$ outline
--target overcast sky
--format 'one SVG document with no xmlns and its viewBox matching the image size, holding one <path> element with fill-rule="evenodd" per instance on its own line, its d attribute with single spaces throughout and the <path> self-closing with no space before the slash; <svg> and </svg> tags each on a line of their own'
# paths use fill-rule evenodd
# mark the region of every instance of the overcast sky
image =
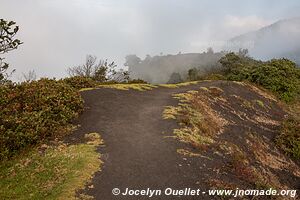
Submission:
<svg viewBox="0 0 300 200">
<path fill-rule="evenodd" d="M 211 45 L 217 50 L 224 42 L 235 36 L 255 30 L 282 19 L 295 17 L 299 16 L 300 0 L 0 0 L 0 18 L 16 21 L 20 28 L 18 36 L 24 43 L 20 48 L 6 55 L 6 59 L 17 72 L 14 79 L 19 78 L 21 73 L 34 69 L 38 76 L 59 77 L 66 76 L 66 67 L 83 63 L 87 54 L 91 54 L 103 59 L 115 60 L 119 66 L 123 66 L 124 58 L 127 54 L 136 54 L 143 59 L 146 54 L 154 55 L 161 54 L 171 54 L 191 52 L 201 52 Z"/>
</svg>

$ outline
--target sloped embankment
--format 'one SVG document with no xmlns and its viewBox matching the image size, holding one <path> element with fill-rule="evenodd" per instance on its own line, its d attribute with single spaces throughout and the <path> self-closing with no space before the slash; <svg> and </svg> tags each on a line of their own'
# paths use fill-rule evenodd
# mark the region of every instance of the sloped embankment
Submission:
<svg viewBox="0 0 300 200">
<path fill-rule="evenodd" d="M 178 106 L 167 106 L 163 114 L 164 119 L 175 119 L 179 123 L 180 128 L 174 130 L 175 136 L 181 141 L 190 145 L 183 149 L 177 151 L 182 154 L 197 157 L 203 164 L 203 166 L 198 173 L 208 174 L 207 184 L 211 187 L 233 189 L 237 188 L 246 189 L 266 189 L 271 187 L 278 189 L 299 189 L 300 177 L 300 168 L 296 163 L 281 152 L 276 146 L 274 141 L 279 132 L 281 122 L 285 118 L 286 114 L 272 95 L 253 86 L 245 83 L 231 82 L 216 82 L 207 87 L 201 87 L 196 90 L 174 95 L 179 101 Z"/>
</svg>

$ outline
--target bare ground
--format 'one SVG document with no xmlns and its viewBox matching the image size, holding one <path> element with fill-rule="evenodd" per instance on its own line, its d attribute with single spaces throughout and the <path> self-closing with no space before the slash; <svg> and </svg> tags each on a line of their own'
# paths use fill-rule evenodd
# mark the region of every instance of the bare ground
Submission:
<svg viewBox="0 0 300 200">
<path fill-rule="evenodd" d="M 230 83 L 222 81 L 205 81 L 198 84 L 173 89 L 160 87 L 152 90 L 143 92 L 134 90 L 123 91 L 112 89 L 98 89 L 82 92 L 85 103 L 85 110 L 78 120 L 79 128 L 66 139 L 70 142 L 80 142 L 86 133 L 93 132 L 100 133 L 106 146 L 99 148 L 104 164 L 101 171 L 96 174 L 91 183 L 85 190 L 79 192 L 94 196 L 96 200 L 125 199 L 149 199 L 148 197 L 124 196 L 115 196 L 111 193 L 113 188 L 118 188 L 123 192 L 126 188 L 135 189 L 159 189 L 163 190 L 167 188 L 180 189 L 189 188 L 200 189 L 204 191 L 214 186 L 210 180 L 233 180 L 236 185 L 248 186 L 233 173 L 227 173 L 228 159 L 224 156 L 215 153 L 217 147 L 208 149 L 203 157 L 194 157 L 186 156 L 177 153 L 177 149 L 188 149 L 192 151 L 198 151 L 189 145 L 168 137 L 172 135 L 173 128 L 179 128 L 175 120 L 162 120 L 162 112 L 166 106 L 178 104 L 178 100 L 174 99 L 171 95 L 192 90 L 197 90 L 201 87 L 220 87 L 231 102 L 238 102 L 233 95 L 238 94 L 249 100 L 263 100 L 266 110 L 260 109 L 260 113 L 264 114 L 269 120 L 259 119 L 255 122 L 249 120 L 258 114 L 250 110 L 248 114 L 252 117 L 248 118 L 239 117 L 228 110 L 224 104 L 216 103 L 211 106 L 234 123 L 226 127 L 219 140 L 229 141 L 233 143 L 243 144 L 245 134 L 250 132 L 258 134 L 269 141 L 273 140 L 279 126 L 271 122 L 282 120 L 285 114 L 275 101 L 266 98 L 256 92 L 236 83 Z M 275 173 L 282 174 L 278 176 L 290 187 L 299 188 L 300 179 L 289 171 L 270 169 Z M 162 195 L 153 197 L 150 199 L 213 199 L 218 197 L 199 196 L 194 197 L 190 196 L 172 197 Z M 231 103 L 232 108 L 238 110 L 244 109 L 240 103 Z"/>
</svg>

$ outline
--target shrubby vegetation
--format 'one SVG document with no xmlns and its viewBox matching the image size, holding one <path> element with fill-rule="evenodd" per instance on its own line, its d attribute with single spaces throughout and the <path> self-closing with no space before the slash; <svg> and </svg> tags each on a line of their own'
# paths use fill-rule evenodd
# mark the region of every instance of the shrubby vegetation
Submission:
<svg viewBox="0 0 300 200">
<path fill-rule="evenodd" d="M 82 194 L 78 194 L 78 190 L 82 190 L 88 184 L 90 184 L 90 180 L 94 173 L 100 169 L 102 163 L 96 149 L 99 145 L 103 144 L 103 141 L 98 133 L 90 133 L 85 135 L 86 143 L 67 145 L 59 141 L 55 146 L 42 145 L 43 148 L 33 149 L 23 154 L 5 162 L 0 164 L 0 199 L 16 199 L 20 200 L 35 199 L 91 199 L 90 196 Z M 74 198 L 78 195 L 83 198 Z"/>
<path fill-rule="evenodd" d="M 216 65 L 206 69 L 207 70 L 203 70 L 199 68 L 191 68 L 187 73 L 187 81 L 202 80 L 207 79 L 214 80 L 221 79 L 235 81 L 248 81 L 254 83 L 263 87 L 271 91 L 275 94 L 282 100 L 286 102 L 290 102 L 298 98 L 300 94 L 300 68 L 297 67 L 295 63 L 289 60 L 285 59 L 274 59 L 265 62 L 256 60 L 248 56 L 247 55 L 247 50 L 241 50 L 237 53 L 229 53 L 222 57 L 219 61 L 221 65 Z"/>
<path fill-rule="evenodd" d="M 2 160 L 13 155 L 20 150 L 27 147 L 38 143 L 44 140 L 52 137 L 56 137 L 66 132 L 66 130 L 73 118 L 78 116 L 78 113 L 83 109 L 83 102 L 77 90 L 63 82 L 49 79 L 42 79 L 38 81 L 26 82 L 19 84 L 8 84 L 0 86 L 0 156 Z"/>
<path fill-rule="evenodd" d="M 286 102 L 292 101 L 299 97 L 300 93 L 300 70 L 295 63 L 286 59 L 273 59 L 269 61 L 264 62 L 255 60 L 246 56 L 240 56 L 233 53 L 229 53 L 220 60 L 221 65 L 222 64 L 223 68 L 221 72 L 228 80 L 242 81 L 246 80 L 254 83 L 260 85 L 276 94 L 280 99 Z"/>
<path fill-rule="evenodd" d="M 88 77 L 74 76 L 75 77 L 71 77 L 65 78 L 60 80 L 60 82 L 64 83 L 76 89 L 89 88 L 95 87 L 97 84 L 97 82 L 93 80 L 94 79 Z"/>
<path fill-rule="evenodd" d="M 212 66 L 209 71 L 204 71 L 198 68 L 192 68 L 187 73 L 187 80 L 201 80 L 205 79 L 214 80 L 219 79 L 235 81 L 248 81 L 263 87 L 271 91 L 280 99 L 285 102 L 289 103 L 287 107 L 291 107 L 294 111 L 289 111 L 289 118 L 284 120 L 279 134 L 276 139 L 276 145 L 289 155 L 295 158 L 300 159 L 300 113 L 295 112 L 295 110 L 299 110 L 300 88 L 300 68 L 293 62 L 284 58 L 280 59 L 274 59 L 265 62 L 256 60 L 246 55 L 248 54 L 247 50 L 241 50 L 237 53 L 228 53 L 220 59 L 220 66 Z"/>
<path fill-rule="evenodd" d="M 183 82 L 183 81 L 180 74 L 178 73 L 174 73 L 176 72 L 172 73 L 168 82 L 166 83 L 169 84 L 174 84 Z"/>
</svg>

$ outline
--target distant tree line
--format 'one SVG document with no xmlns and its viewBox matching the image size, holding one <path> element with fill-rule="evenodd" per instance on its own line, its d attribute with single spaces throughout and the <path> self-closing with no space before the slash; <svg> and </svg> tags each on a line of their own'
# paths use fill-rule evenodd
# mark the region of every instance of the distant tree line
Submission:
<svg viewBox="0 0 300 200">
<path fill-rule="evenodd" d="M 130 71 L 130 77 L 135 78 L 140 78 L 148 82 L 155 83 L 159 83 L 176 82 L 180 80 L 186 80 L 188 76 L 186 72 L 190 69 L 194 68 L 200 71 L 207 71 L 211 68 L 220 65 L 218 62 L 220 58 L 226 54 L 226 52 L 214 52 L 212 48 L 208 48 L 206 52 L 200 53 L 190 53 L 184 54 L 180 52 L 176 55 L 165 55 L 161 54 L 157 56 L 153 56 L 147 55 L 144 60 L 135 55 L 130 55 L 126 56 L 125 66 L 128 66 L 128 70 Z"/>
</svg>

